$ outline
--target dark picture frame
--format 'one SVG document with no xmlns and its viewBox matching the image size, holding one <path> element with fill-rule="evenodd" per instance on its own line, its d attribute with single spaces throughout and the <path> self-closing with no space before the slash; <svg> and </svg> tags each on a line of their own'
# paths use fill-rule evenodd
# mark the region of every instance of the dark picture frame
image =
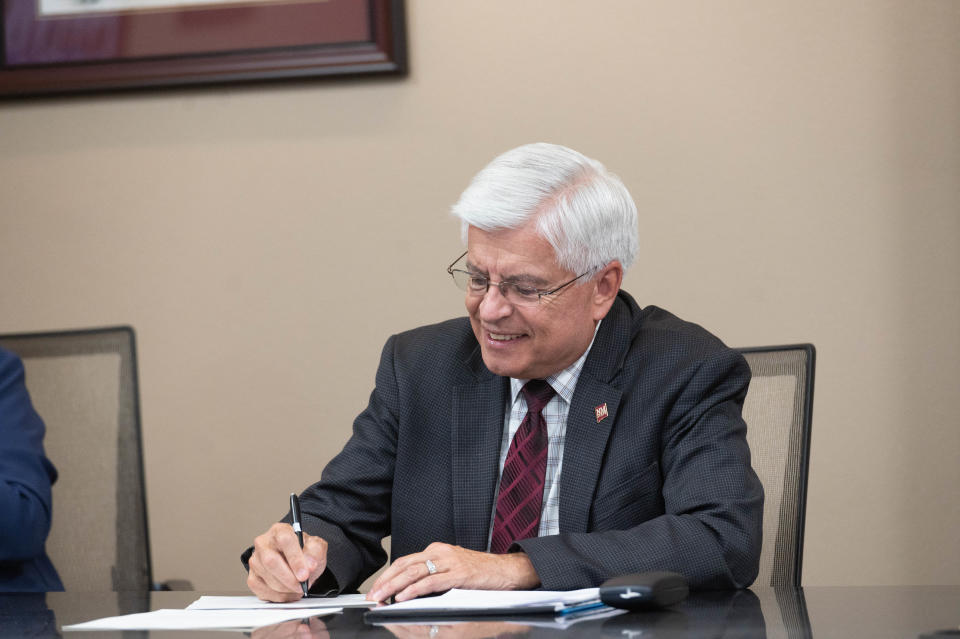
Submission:
<svg viewBox="0 0 960 639">
<path fill-rule="evenodd" d="M 242 0 L 226 3 L 194 6 L 131 11 L 104 11 L 87 14 L 40 15 L 40 0 L 0 0 L 2 24 L 0 30 L 0 96 L 5 98 L 180 86 L 192 86 L 358 74 L 405 74 L 407 67 L 404 0 Z"/>
</svg>

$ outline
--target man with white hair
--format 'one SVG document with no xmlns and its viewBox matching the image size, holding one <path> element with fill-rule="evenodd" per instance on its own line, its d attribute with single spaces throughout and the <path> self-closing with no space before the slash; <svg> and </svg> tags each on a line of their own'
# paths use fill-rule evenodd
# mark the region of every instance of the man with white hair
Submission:
<svg viewBox="0 0 960 639">
<path fill-rule="evenodd" d="M 637 212 L 624 184 L 597 162 L 561 145 L 529 144 L 499 155 L 475 177 L 452 210 L 462 223 L 466 251 L 446 269 L 464 293 L 468 316 L 394 335 L 385 346 L 368 407 L 354 422 L 353 436 L 323 472 L 321 480 L 302 493 L 303 550 L 289 523 L 273 524 L 244 555 L 250 589 L 264 600 L 289 601 L 302 597 L 301 580 L 314 592 L 353 591 L 385 562 L 381 539 L 391 534 L 393 563 L 370 588 L 370 600 L 405 599 L 452 588 L 561 590 L 594 586 L 618 574 L 667 569 L 684 574 L 693 588 L 743 588 L 755 579 L 760 551 L 763 491 L 751 467 L 741 410 L 751 375 L 743 358 L 700 327 L 653 306 L 642 308 L 619 286 L 637 251 Z"/>
</svg>

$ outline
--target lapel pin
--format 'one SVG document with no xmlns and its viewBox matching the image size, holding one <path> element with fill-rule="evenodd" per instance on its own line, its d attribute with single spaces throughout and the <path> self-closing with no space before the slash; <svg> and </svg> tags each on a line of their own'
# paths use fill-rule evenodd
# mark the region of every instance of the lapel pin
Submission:
<svg viewBox="0 0 960 639">
<path fill-rule="evenodd" d="M 597 423 L 601 422 L 601 421 L 609 416 L 608 408 L 606 402 L 601 405 L 596 407 L 595 410 L 596 419 Z"/>
</svg>

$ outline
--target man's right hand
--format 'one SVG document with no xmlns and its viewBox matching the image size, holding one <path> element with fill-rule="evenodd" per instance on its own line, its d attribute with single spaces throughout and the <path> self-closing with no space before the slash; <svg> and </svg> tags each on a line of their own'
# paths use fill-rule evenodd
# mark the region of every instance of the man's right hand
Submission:
<svg viewBox="0 0 960 639">
<path fill-rule="evenodd" d="M 254 551 L 249 560 L 249 569 L 247 584 L 251 591 L 262 600 L 274 602 L 285 602 L 296 601 L 304 596 L 300 582 L 306 580 L 310 586 L 326 569 L 327 542 L 321 538 L 303 533 L 303 549 L 301 550 L 297 536 L 291 525 L 284 523 L 276 523 L 267 531 L 254 539 Z"/>
</svg>

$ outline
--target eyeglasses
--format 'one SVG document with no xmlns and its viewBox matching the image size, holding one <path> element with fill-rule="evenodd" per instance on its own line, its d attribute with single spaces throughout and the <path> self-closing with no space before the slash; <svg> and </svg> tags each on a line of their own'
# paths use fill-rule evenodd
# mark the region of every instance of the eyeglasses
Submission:
<svg viewBox="0 0 960 639">
<path fill-rule="evenodd" d="M 465 270 L 452 268 L 468 254 L 465 252 L 460 256 L 446 269 L 453 279 L 458 288 L 473 296 L 484 296 L 491 285 L 496 286 L 505 299 L 513 305 L 530 307 L 538 305 L 543 297 L 553 295 L 593 271 L 587 271 L 568 281 L 550 290 L 542 290 L 514 281 L 493 282 L 483 275 Z"/>
</svg>

